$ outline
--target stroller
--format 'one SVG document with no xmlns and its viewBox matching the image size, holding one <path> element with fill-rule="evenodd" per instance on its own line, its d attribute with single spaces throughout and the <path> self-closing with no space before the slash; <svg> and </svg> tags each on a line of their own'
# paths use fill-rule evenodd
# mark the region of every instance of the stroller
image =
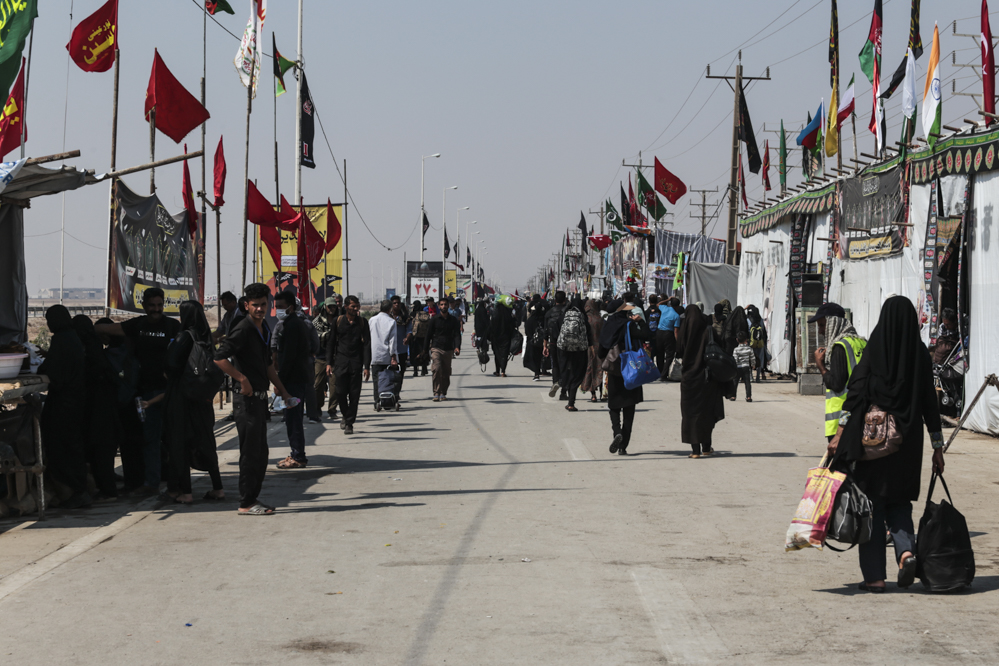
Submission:
<svg viewBox="0 0 999 666">
<path fill-rule="evenodd" d="M 959 418 L 963 412 L 964 398 L 964 375 L 966 371 L 964 357 L 963 343 L 959 342 L 944 362 L 933 366 L 934 383 L 940 403 L 940 410 L 944 415 Z"/>
<path fill-rule="evenodd" d="M 378 394 L 379 404 L 383 410 L 400 410 L 399 397 L 403 380 L 402 373 L 398 366 L 389 366 L 379 374 L 378 381 Z"/>
</svg>

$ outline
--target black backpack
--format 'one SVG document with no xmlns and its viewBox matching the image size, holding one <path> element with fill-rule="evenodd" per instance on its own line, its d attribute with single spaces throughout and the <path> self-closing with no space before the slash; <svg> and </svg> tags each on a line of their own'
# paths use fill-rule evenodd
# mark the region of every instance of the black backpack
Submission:
<svg viewBox="0 0 999 666">
<path fill-rule="evenodd" d="M 704 358 L 709 374 L 711 380 L 717 382 L 730 382 L 734 380 L 737 374 L 737 364 L 733 356 L 727 353 L 716 341 L 713 334 L 710 334 L 710 338 L 704 352 Z"/>
<path fill-rule="evenodd" d="M 214 399 L 221 387 L 224 379 L 224 372 L 215 364 L 213 351 L 211 343 L 195 341 L 191 351 L 181 380 L 183 393 L 186 398 L 201 401 Z"/>
<path fill-rule="evenodd" d="M 521 334 L 519 330 L 515 329 L 514 330 L 511 335 L 510 349 L 509 351 L 511 359 L 522 352 L 524 340 L 523 334 Z"/>
<path fill-rule="evenodd" d="M 933 592 L 947 592 L 959 590 L 970 585 L 975 575 L 975 562 L 969 532 L 965 518 L 953 505 L 949 490 L 942 476 L 934 473 L 928 490 L 926 507 L 919 524 L 916 548 L 917 562 L 917 574 L 926 589 Z M 938 476 L 949 499 L 938 504 L 930 501 Z"/>
</svg>

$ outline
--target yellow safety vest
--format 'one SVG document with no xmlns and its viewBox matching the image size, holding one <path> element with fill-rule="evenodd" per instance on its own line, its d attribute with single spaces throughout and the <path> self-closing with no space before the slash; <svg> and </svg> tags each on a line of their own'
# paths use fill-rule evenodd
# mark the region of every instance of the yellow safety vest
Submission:
<svg viewBox="0 0 999 666">
<path fill-rule="evenodd" d="M 839 420 L 842 414 L 842 408 L 847 396 L 849 379 L 862 357 L 866 344 L 864 340 L 847 336 L 835 344 L 841 345 L 846 353 L 848 373 L 847 384 L 841 393 L 835 393 L 829 389 L 825 388 L 825 433 L 827 437 L 834 436 L 837 432 Z"/>
</svg>

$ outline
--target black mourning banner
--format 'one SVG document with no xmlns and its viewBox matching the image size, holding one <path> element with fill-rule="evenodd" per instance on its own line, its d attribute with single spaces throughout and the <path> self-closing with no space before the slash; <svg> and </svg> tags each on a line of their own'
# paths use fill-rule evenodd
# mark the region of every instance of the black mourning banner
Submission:
<svg viewBox="0 0 999 666">
<path fill-rule="evenodd" d="M 115 215 L 111 307 L 120 310 L 142 313 L 142 294 L 147 288 L 158 287 L 164 290 L 164 310 L 167 314 L 178 315 L 180 303 L 187 300 L 201 300 L 199 274 L 203 275 L 204 259 L 204 246 L 200 228 L 194 240 L 188 230 L 188 216 L 185 210 L 171 216 L 156 196 L 139 196 L 118 180 L 115 185 Z"/>
<path fill-rule="evenodd" d="M 901 169 L 896 167 L 883 172 L 848 179 L 843 182 L 843 200 L 840 231 L 847 241 L 847 258 L 852 260 L 863 259 L 900 253 L 904 247 L 900 230 L 895 224 L 902 221 L 903 207 L 900 183 Z"/>
<path fill-rule="evenodd" d="M 300 162 L 301 166 L 314 169 L 316 165 L 314 160 L 315 114 L 315 109 L 304 71 L 300 71 L 302 85 L 301 94 L 301 106 L 299 110 L 301 121 L 301 147 Z"/>
</svg>

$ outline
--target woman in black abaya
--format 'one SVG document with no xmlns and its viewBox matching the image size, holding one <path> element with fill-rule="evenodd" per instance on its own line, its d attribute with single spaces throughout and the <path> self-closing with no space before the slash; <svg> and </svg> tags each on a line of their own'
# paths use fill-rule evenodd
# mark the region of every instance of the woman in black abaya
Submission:
<svg viewBox="0 0 999 666">
<path fill-rule="evenodd" d="M 855 463 L 853 476 L 860 489 L 866 493 L 873 505 L 873 523 L 871 540 L 858 546 L 861 569 L 864 577 L 861 589 L 873 592 L 884 592 L 886 571 L 885 557 L 886 527 L 893 537 L 898 573 L 898 586 L 904 588 L 912 584 L 916 572 L 915 543 L 911 503 L 919 497 L 923 450 L 923 423 L 930 434 L 933 450 L 933 469 L 942 473 L 944 466 L 940 414 L 933 383 L 932 366 L 928 350 L 921 341 L 917 312 L 906 297 L 892 297 L 883 306 L 878 323 L 870 337 L 861 360 L 851 376 L 841 424 L 846 424 L 828 446 L 834 456 L 831 467 L 843 469 Z M 894 417 L 903 440 L 897 452 L 875 460 L 864 461 L 863 430 L 866 413 L 873 404 Z"/>
<path fill-rule="evenodd" d="M 697 458 L 713 454 L 712 435 L 715 424 L 724 418 L 723 390 L 720 384 L 706 377 L 704 353 L 713 333 L 709 320 L 695 304 L 686 308 L 683 323 L 678 330 L 676 352 L 681 359 L 682 371 L 680 404 L 682 421 L 681 426 L 682 441 L 692 446 L 692 454 L 688 457 Z"/>
<path fill-rule="evenodd" d="M 608 406 L 614 436 L 609 449 L 611 454 L 627 455 L 627 450 L 632 432 L 636 406 L 643 401 L 643 390 L 641 386 L 631 389 L 627 389 L 620 371 L 620 360 L 615 360 L 610 363 L 611 367 L 607 372 Z M 625 350 L 627 334 L 630 330 L 631 351 L 639 350 L 643 341 L 649 340 L 651 336 L 648 326 L 640 314 L 632 314 L 633 304 L 622 304 L 619 300 L 611 303 L 610 307 L 619 307 L 607 319 L 600 334 L 597 355 L 599 359 L 604 360 L 613 348 L 619 353 Z"/>
<path fill-rule="evenodd" d="M 567 316 L 570 311 L 581 320 L 586 330 L 587 349 L 572 351 L 559 348 L 560 360 L 564 363 L 565 371 L 560 383 L 568 396 L 568 402 L 565 407 L 566 411 L 575 412 L 579 410 L 575 407 L 577 393 L 586 375 L 588 363 L 588 353 L 589 344 L 592 334 L 588 320 L 584 311 L 582 299 L 577 295 L 572 300 L 567 309 Z"/>
<path fill-rule="evenodd" d="M 489 338 L 493 349 L 495 366 L 494 376 L 506 377 L 506 367 L 509 359 L 511 339 L 516 326 L 513 315 L 512 310 L 497 299 L 489 326 Z"/>
<path fill-rule="evenodd" d="M 122 433 L 117 410 L 118 386 L 118 376 L 105 354 L 90 318 L 84 315 L 77 315 L 71 322 L 84 347 L 85 353 L 85 418 L 82 426 L 85 455 L 99 492 L 96 500 L 110 500 L 118 497 L 115 474 L 115 457 L 122 439 Z"/>
<path fill-rule="evenodd" d="M 212 490 L 207 492 L 202 499 L 221 500 L 225 497 L 220 474 L 214 432 L 214 411 L 210 400 L 196 400 L 188 398 L 184 393 L 183 375 L 195 341 L 211 345 L 211 332 L 201 304 L 196 301 L 185 301 L 179 306 L 181 331 L 168 348 L 166 370 L 168 381 L 164 411 L 164 442 L 168 457 L 168 484 L 167 495 L 177 503 L 190 504 L 193 500 L 190 468 L 208 471 L 212 484 Z"/>
<path fill-rule="evenodd" d="M 533 342 L 538 331 L 543 328 L 544 310 L 540 303 L 540 298 L 536 298 L 527 309 L 527 318 L 525 322 L 525 337 L 527 342 L 523 360 L 524 367 L 530 370 L 534 373 L 533 381 L 540 381 L 543 357 L 543 346 L 535 346 Z M 540 333 L 543 337 L 543 329 Z"/>
<path fill-rule="evenodd" d="M 57 481 L 69 487 L 74 494 L 61 504 L 65 508 L 78 508 L 91 504 L 92 499 L 88 493 L 83 426 L 86 416 L 85 349 L 74 329 L 69 311 L 63 305 L 54 305 L 47 310 L 45 316 L 52 338 L 45 360 L 38 369 L 38 374 L 48 376 L 49 388 L 40 417 L 40 424 L 44 446 L 46 471 Z"/>
</svg>

